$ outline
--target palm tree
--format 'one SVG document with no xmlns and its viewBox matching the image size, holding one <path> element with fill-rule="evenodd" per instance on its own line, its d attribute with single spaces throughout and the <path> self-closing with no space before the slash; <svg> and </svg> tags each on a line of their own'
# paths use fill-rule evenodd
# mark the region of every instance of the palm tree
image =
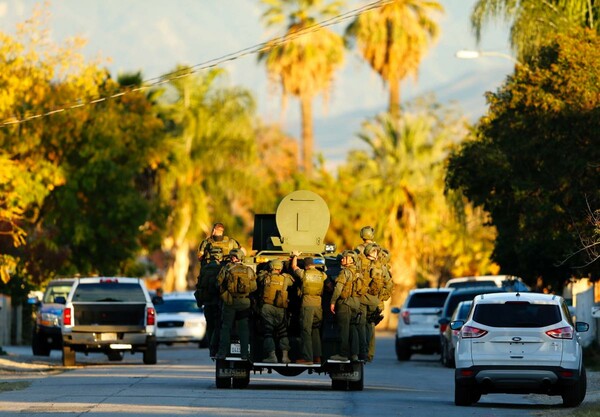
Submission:
<svg viewBox="0 0 600 417">
<path fill-rule="evenodd" d="M 342 2 L 325 0 L 262 0 L 268 7 L 264 13 L 263 18 L 267 27 L 280 27 L 284 24 L 286 32 L 283 38 L 277 38 L 268 42 L 264 50 L 259 53 L 258 59 L 265 62 L 270 77 L 276 82 L 280 83 L 284 97 L 288 94 L 298 98 L 301 106 L 301 131 L 302 137 L 301 156 L 303 169 L 307 175 L 311 175 L 314 140 L 312 113 L 312 102 L 315 95 L 328 89 L 333 80 L 335 70 L 343 63 L 344 49 L 342 37 L 327 29 L 316 26 L 317 22 L 328 17 L 339 15 Z"/>
<path fill-rule="evenodd" d="M 219 83 L 225 71 L 218 69 L 213 69 L 204 74 L 174 79 L 170 84 L 172 95 L 165 94 L 163 101 L 163 115 L 169 121 L 172 151 L 171 164 L 161 178 L 161 189 L 164 201 L 169 213 L 167 221 L 167 233 L 163 240 L 163 251 L 169 253 L 171 261 L 165 277 L 165 290 L 186 290 L 188 285 L 187 281 L 190 262 L 191 243 L 200 241 L 209 230 L 215 216 L 226 225 L 232 225 L 235 219 L 249 215 L 243 210 L 249 204 L 240 204 L 253 189 L 253 169 L 248 169 L 256 155 L 254 136 L 254 101 L 248 91 L 233 87 L 223 87 Z M 184 73 L 186 68 L 180 68 L 176 73 Z M 174 95 L 176 100 L 165 101 Z"/>
<path fill-rule="evenodd" d="M 443 12 L 443 8 L 437 1 L 419 0 L 396 0 L 388 3 L 379 8 L 361 14 L 346 28 L 346 38 L 349 45 L 355 40 L 363 57 L 389 86 L 389 111 L 394 117 L 398 117 L 400 112 L 400 82 L 410 75 L 416 76 L 421 61 L 427 49 L 438 38 L 439 28 L 437 24 L 430 16 L 435 12 Z"/>
<path fill-rule="evenodd" d="M 574 27 L 588 28 L 600 33 L 600 2 L 588 0 L 522 0 L 518 2 L 511 0 L 478 0 L 474 7 L 471 17 L 471 21 L 477 40 L 480 41 L 483 28 L 488 21 L 496 19 L 503 19 L 511 25 L 510 36 L 511 46 L 516 53 L 517 57 L 520 61 L 527 61 L 535 52 L 543 41 L 555 33 L 567 31 Z"/>
</svg>

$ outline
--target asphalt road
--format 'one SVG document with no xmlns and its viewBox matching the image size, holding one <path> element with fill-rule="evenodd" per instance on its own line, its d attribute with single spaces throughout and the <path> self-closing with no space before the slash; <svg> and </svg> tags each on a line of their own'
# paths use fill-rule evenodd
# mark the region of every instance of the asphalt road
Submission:
<svg viewBox="0 0 600 417">
<path fill-rule="evenodd" d="M 49 358 L 33 357 L 27 347 L 5 347 L 13 359 L 34 365 L 38 368 L 0 372 L 0 384 L 30 381 L 29 388 L 0 392 L 0 416 L 55 416 L 59 414 L 78 416 L 241 416 L 429 416 L 459 417 L 466 416 L 506 417 L 541 416 L 561 411 L 561 398 L 536 395 L 484 395 L 479 403 L 471 407 L 455 407 L 453 400 L 453 370 L 442 367 L 437 355 L 415 355 L 409 362 L 398 362 L 395 357 L 393 334 L 378 334 L 376 359 L 365 367 L 365 387 L 363 391 L 342 392 L 332 391 L 329 376 L 304 373 L 296 377 L 286 377 L 275 374 L 253 374 L 247 389 L 216 389 L 214 379 L 214 365 L 205 349 L 198 349 L 195 345 L 159 346 L 157 365 L 143 365 L 141 354 L 127 354 L 122 362 L 109 362 L 105 355 L 97 354 L 86 356 L 77 353 L 77 367 L 62 369 L 60 352 L 54 350 Z"/>
</svg>

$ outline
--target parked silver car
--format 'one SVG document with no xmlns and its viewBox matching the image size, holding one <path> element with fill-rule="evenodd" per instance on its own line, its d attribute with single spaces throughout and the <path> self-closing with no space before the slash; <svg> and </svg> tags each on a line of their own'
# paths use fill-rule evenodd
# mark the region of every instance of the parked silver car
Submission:
<svg viewBox="0 0 600 417">
<path fill-rule="evenodd" d="M 578 406 L 585 397 L 587 385 L 586 373 L 582 358 L 582 348 L 577 332 L 586 332 L 590 326 L 582 321 L 574 323 L 565 300 L 558 295 L 531 293 L 513 293 L 482 294 L 474 298 L 472 309 L 467 319 L 451 322 L 452 329 L 460 331 L 455 357 L 456 364 L 455 377 L 455 405 L 467 406 L 478 401 L 482 395 L 493 393 L 533 393 L 562 396 L 563 404 L 568 407 Z"/>
</svg>

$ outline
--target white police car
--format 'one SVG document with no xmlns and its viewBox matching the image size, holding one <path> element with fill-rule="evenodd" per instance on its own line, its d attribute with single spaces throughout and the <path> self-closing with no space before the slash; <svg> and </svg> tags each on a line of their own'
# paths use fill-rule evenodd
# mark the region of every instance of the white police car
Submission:
<svg viewBox="0 0 600 417">
<path fill-rule="evenodd" d="M 155 308 L 157 312 L 157 342 L 166 344 L 191 342 L 199 344 L 199 347 L 208 347 L 208 342 L 206 339 L 206 320 L 203 311 L 198 308 L 192 291 L 188 292 L 176 292 L 164 294 L 162 303 L 156 303 Z"/>
</svg>

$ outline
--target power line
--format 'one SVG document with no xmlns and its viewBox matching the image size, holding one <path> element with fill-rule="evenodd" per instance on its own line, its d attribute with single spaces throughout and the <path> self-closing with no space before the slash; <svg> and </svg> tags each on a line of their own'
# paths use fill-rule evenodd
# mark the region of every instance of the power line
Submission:
<svg viewBox="0 0 600 417">
<path fill-rule="evenodd" d="M 117 98 L 131 93 L 148 89 L 170 82 L 174 80 L 187 77 L 198 72 L 218 66 L 227 62 L 238 60 L 246 56 L 266 51 L 294 40 L 300 37 L 320 30 L 325 27 L 332 26 L 372 10 L 380 8 L 396 0 L 379 0 L 302 28 L 277 38 L 236 51 L 192 66 L 185 69 L 172 72 L 143 81 L 139 87 L 123 89 L 114 94 L 98 97 L 85 102 L 79 101 L 75 103 L 62 106 L 52 110 L 21 118 L 14 116 L 0 123 L 0 128 L 23 123 L 55 114 Z"/>
</svg>

